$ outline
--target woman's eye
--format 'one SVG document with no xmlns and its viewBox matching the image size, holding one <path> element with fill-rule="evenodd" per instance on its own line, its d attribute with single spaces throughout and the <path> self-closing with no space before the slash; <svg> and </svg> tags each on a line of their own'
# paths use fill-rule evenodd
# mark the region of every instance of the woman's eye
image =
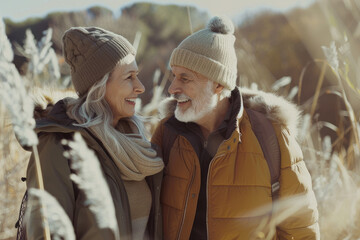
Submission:
<svg viewBox="0 0 360 240">
<path fill-rule="evenodd" d="M 126 79 L 132 80 L 136 80 L 138 76 L 138 73 L 136 73 L 129 75 L 130 76 Z"/>
</svg>

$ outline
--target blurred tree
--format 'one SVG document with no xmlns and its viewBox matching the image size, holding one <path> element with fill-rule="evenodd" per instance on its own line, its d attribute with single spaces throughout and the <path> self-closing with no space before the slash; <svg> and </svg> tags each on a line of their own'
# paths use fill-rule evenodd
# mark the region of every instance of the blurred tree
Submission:
<svg viewBox="0 0 360 240">
<path fill-rule="evenodd" d="M 113 12 L 111 10 L 104 7 L 96 6 L 95 6 L 88 9 L 87 10 L 88 15 L 89 13 L 89 17 L 94 19 L 96 18 L 105 17 L 103 16 L 110 17 L 108 16 L 112 17 L 113 16 Z"/>
<path fill-rule="evenodd" d="M 348 67 L 352 69 L 358 69 L 357 65 L 360 60 L 350 58 L 354 56 L 359 56 L 360 16 L 356 10 L 354 0 L 341 1 L 335 0 L 328 0 L 314 4 L 304 9 L 300 8 L 283 13 L 265 11 L 249 17 L 237 25 L 235 33 L 237 40 L 235 44 L 238 56 L 239 84 L 244 85 L 256 83 L 263 89 L 268 89 L 274 81 L 284 76 L 290 76 L 292 80 L 288 90 L 298 85 L 302 77 L 301 95 L 299 104 L 307 104 L 313 97 L 320 74 L 321 66 L 313 59 L 325 59 L 321 46 L 329 46 L 331 41 L 336 40 L 344 56 L 351 60 Z M 25 30 L 29 27 L 38 41 L 42 37 L 42 32 L 51 26 L 53 30 L 53 47 L 59 56 L 62 52 L 62 44 L 61 39 L 64 31 L 73 26 L 98 26 L 123 35 L 132 42 L 139 39 L 137 61 L 141 71 L 139 76 L 148 91 L 142 96 L 144 103 L 148 102 L 152 96 L 153 82 L 153 75 L 156 69 L 160 70 L 160 79 L 167 75 L 169 58 L 172 51 L 180 42 L 193 31 L 203 28 L 209 18 L 208 13 L 192 7 L 173 5 L 162 5 L 150 3 L 135 3 L 119 9 L 119 17 L 115 17 L 112 11 L 103 7 L 94 6 L 84 11 L 51 13 L 43 19 L 29 19 L 20 23 L 15 23 L 8 19 L 5 20 L 10 41 L 21 43 L 25 38 Z M 332 72 L 328 68 L 323 85 L 323 90 L 337 83 Z M 63 75 L 69 75 L 68 67 L 60 56 L 60 67 Z M 350 79 L 359 79 L 360 71 L 354 70 L 348 73 Z M 352 52 L 358 52 L 351 57 L 344 41 L 346 35 Z M 19 69 L 24 60 L 16 55 L 15 62 Z M 320 116 L 329 115 L 330 109 L 324 108 Z M 332 102 L 336 100 L 323 100 Z"/>
<path fill-rule="evenodd" d="M 351 79 L 360 85 L 358 67 L 359 45 L 359 37 L 356 38 L 356 30 L 360 31 L 360 15 L 353 0 L 346 1 L 331 0 L 327 1 L 319 1 L 306 9 L 298 8 L 285 13 L 263 12 L 249 18 L 239 24 L 236 32 L 237 40 L 236 45 L 238 49 L 240 83 L 247 85 L 254 82 L 261 86 L 267 87 L 283 76 L 291 76 L 292 82 L 288 89 L 298 85 L 300 80 L 302 81 L 299 103 L 306 111 L 310 110 L 321 74 L 321 68 L 325 57 L 321 46 L 330 46 L 331 41 L 336 41 L 340 65 Z M 344 100 L 336 94 L 326 94 L 340 91 L 339 82 L 331 69 L 328 66 L 325 70 L 325 78 L 320 89 L 320 94 L 314 116 L 314 121 L 328 122 L 337 126 L 341 123 L 345 128 L 349 125 L 349 120 L 340 115 L 345 111 Z M 344 84 L 349 100 L 353 106 L 359 106 L 359 95 L 350 90 L 349 84 Z M 322 135 L 330 135 L 334 141 L 337 137 L 337 133 L 326 127 L 320 130 Z"/>
<path fill-rule="evenodd" d="M 13 23 L 9 20 L 6 22 L 9 39 L 18 42 L 22 42 L 25 38 L 25 29 L 30 28 L 38 41 L 41 37 L 43 31 L 50 27 L 53 29 L 53 46 L 58 55 L 62 56 L 62 35 L 68 28 L 76 26 L 98 26 L 120 34 L 127 38 L 130 42 L 134 42 L 136 35 L 140 36 L 140 40 L 137 53 L 137 60 L 142 70 L 140 77 L 144 79 L 148 91 L 144 96 L 145 103 L 151 98 L 152 80 L 152 75 L 156 68 L 161 68 L 161 79 L 168 69 L 167 63 L 172 50 L 176 47 L 178 43 L 191 33 L 190 25 L 195 31 L 203 26 L 209 18 L 207 12 L 202 12 L 195 8 L 191 7 L 172 5 L 160 5 L 149 3 L 136 3 L 120 9 L 120 16 L 116 19 L 111 10 L 103 7 L 95 6 L 83 11 L 71 12 L 54 12 L 49 14 L 43 19 L 32 19 L 19 23 Z M 60 56 L 60 65 L 62 74 L 65 75 L 69 74 L 69 69 Z M 24 59 L 19 63 L 18 68 L 24 63 Z M 191 24 L 189 22 L 189 18 L 188 14 L 190 14 Z"/>
<path fill-rule="evenodd" d="M 239 65 L 239 71 L 244 74 L 254 82 L 264 81 L 271 84 L 275 80 L 285 76 L 290 76 L 293 80 L 293 86 L 297 84 L 302 68 L 312 59 L 301 39 L 289 23 L 285 15 L 279 13 L 267 12 L 263 12 L 254 18 L 249 19 L 240 25 L 236 34 L 238 40 L 245 39 L 250 44 L 251 50 L 260 65 L 265 66 L 272 75 L 272 79 L 268 79 L 270 76 L 265 76 L 260 79 L 254 79 L 246 73 L 247 69 L 243 69 Z M 236 41 L 236 47 L 240 49 L 245 49 L 241 45 L 241 41 Z"/>
<path fill-rule="evenodd" d="M 136 3 L 122 9 L 121 14 L 121 18 L 127 18 L 136 23 L 141 34 L 141 40 L 137 57 L 139 65 L 141 69 L 139 76 L 147 90 L 142 96 L 143 101 L 146 103 L 150 100 L 153 94 L 153 75 L 156 69 L 161 69 L 160 79 L 163 78 L 168 70 L 168 60 L 173 49 L 186 37 L 191 34 L 190 26 L 195 30 L 202 28 L 209 18 L 208 14 L 193 7 L 180 6 L 176 5 L 160 5 L 148 3 Z M 190 15 L 191 24 L 189 23 L 189 13 Z"/>
</svg>

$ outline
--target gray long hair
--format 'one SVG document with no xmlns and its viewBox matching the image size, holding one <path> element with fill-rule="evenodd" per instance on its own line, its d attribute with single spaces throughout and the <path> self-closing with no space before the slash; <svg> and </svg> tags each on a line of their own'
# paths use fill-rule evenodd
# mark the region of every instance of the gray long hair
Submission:
<svg viewBox="0 0 360 240">
<path fill-rule="evenodd" d="M 67 102 L 68 109 L 67 114 L 79 123 L 73 125 L 89 128 L 97 133 L 100 138 L 103 138 L 99 140 L 106 141 L 111 146 L 115 147 L 114 151 L 120 150 L 119 131 L 112 126 L 113 116 L 111 109 L 105 98 L 106 88 L 106 84 L 109 79 L 110 73 L 108 73 L 98 82 L 91 87 L 88 94 L 77 99 L 72 99 Z M 132 124 L 137 127 L 142 138 L 146 138 L 145 129 L 140 116 L 135 115 L 128 118 L 122 119 L 126 121 L 131 125 Z"/>
</svg>

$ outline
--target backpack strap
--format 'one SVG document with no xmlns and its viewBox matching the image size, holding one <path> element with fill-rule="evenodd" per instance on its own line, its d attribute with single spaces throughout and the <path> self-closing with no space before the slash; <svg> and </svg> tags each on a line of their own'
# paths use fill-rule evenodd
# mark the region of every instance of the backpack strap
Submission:
<svg viewBox="0 0 360 240">
<path fill-rule="evenodd" d="M 259 112 L 249 109 L 245 109 L 249 117 L 253 132 L 254 132 L 261 147 L 269 168 L 271 179 L 271 183 L 272 197 L 273 201 L 277 199 L 279 195 L 280 183 L 279 183 L 281 163 L 281 158 L 280 149 L 276 134 L 272 124 L 268 118 L 263 114 Z"/>
<path fill-rule="evenodd" d="M 25 214 L 27 206 L 28 194 L 27 190 L 26 190 L 21 203 L 19 213 L 18 219 L 15 225 L 15 228 L 17 228 L 17 233 L 16 240 L 26 240 L 26 229 L 24 219 Z M 21 180 L 26 181 L 26 179 L 24 180 L 23 179 Z"/>
</svg>

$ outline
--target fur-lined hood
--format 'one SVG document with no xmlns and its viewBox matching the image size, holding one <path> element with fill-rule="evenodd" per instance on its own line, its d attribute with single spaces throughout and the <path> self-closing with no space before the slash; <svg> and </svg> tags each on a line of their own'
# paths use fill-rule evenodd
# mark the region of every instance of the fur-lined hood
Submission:
<svg viewBox="0 0 360 240">
<path fill-rule="evenodd" d="M 276 95 L 272 93 L 268 93 L 263 91 L 258 90 L 254 90 L 246 88 L 241 88 L 239 87 L 234 90 L 238 90 L 240 92 L 241 100 L 241 107 L 238 118 L 242 118 L 243 108 L 248 108 L 265 114 L 267 118 L 274 122 L 278 123 L 285 126 L 290 132 L 293 136 L 297 136 L 299 122 L 301 113 L 297 106 L 284 98 Z M 164 99 L 160 105 L 160 112 L 161 118 L 169 117 L 173 115 L 176 107 L 176 102 L 177 101 L 170 97 L 165 99 Z"/>
<path fill-rule="evenodd" d="M 34 106 L 33 116 L 36 122 L 36 125 L 34 129 L 35 133 L 39 134 L 39 133 L 44 131 L 49 132 L 65 132 L 62 130 L 72 131 L 76 127 L 68 126 L 63 126 L 57 122 L 58 119 L 52 117 L 50 112 L 53 110 L 56 103 L 65 98 L 74 97 L 72 98 L 77 98 L 77 94 L 73 91 L 67 90 L 60 90 L 44 87 L 46 88 L 33 87 L 29 93 L 29 95 L 33 102 Z M 25 143 L 20 145 L 27 151 L 31 151 L 31 146 L 27 146 Z"/>
<path fill-rule="evenodd" d="M 53 107 L 58 101 L 69 97 L 74 98 L 78 98 L 77 94 L 74 91 L 70 90 L 58 90 L 50 88 L 34 88 L 31 92 L 31 96 L 34 102 L 34 116 L 35 120 L 41 119 L 46 117 Z"/>
</svg>

